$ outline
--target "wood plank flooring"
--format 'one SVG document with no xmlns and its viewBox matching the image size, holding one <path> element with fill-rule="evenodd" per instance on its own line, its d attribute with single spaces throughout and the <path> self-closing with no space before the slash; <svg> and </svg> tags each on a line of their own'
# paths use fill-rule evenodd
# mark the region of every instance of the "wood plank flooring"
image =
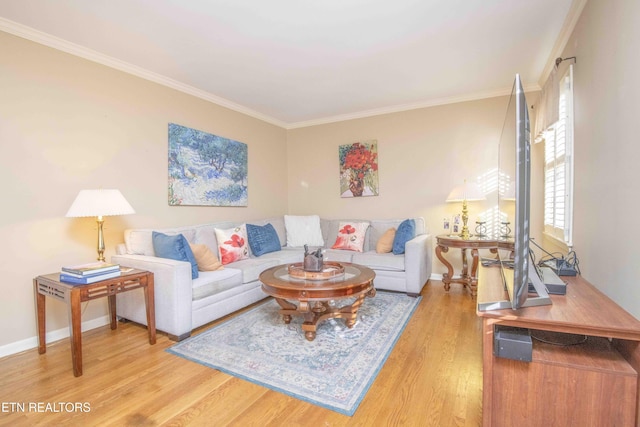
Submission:
<svg viewBox="0 0 640 427">
<path fill-rule="evenodd" d="M 453 285 L 449 293 L 444 292 L 441 281 L 430 281 L 423 290 L 423 298 L 388 359 L 354 415 L 350 417 L 302 401 L 169 354 L 165 350 L 174 343 L 159 332 L 157 345 L 149 346 L 145 327 L 131 323 L 120 324 L 114 332 L 107 325 L 83 334 L 83 377 L 73 377 L 68 339 L 50 344 L 45 355 L 39 355 L 36 349 L 0 359 L 0 425 L 23 426 L 41 425 L 106 426 L 342 426 L 479 426 L 481 422 L 482 385 L 481 324 L 475 313 L 475 301 L 462 286 Z M 215 323 L 195 331 L 201 332 Z"/>
</svg>

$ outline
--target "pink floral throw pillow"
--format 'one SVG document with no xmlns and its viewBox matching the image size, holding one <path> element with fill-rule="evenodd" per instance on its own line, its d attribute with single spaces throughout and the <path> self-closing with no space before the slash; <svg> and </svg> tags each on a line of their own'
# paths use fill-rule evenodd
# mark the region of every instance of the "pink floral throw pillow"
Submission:
<svg viewBox="0 0 640 427">
<path fill-rule="evenodd" d="M 218 245 L 219 258 L 222 264 L 225 265 L 237 261 L 248 258 L 248 243 L 246 225 L 244 223 L 240 226 L 229 229 L 215 229 L 214 228 Z"/>
<path fill-rule="evenodd" d="M 332 249 L 339 249 L 363 252 L 364 241 L 366 232 L 369 226 L 369 223 L 360 223 L 340 222 L 339 225 L 338 235 Z"/>
</svg>

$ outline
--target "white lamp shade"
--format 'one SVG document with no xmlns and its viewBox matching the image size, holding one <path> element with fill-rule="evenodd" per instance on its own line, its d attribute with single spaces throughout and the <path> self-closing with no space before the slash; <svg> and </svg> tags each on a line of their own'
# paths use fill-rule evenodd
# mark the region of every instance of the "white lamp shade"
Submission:
<svg viewBox="0 0 640 427">
<path fill-rule="evenodd" d="M 66 214 L 66 217 L 82 217 L 105 216 L 133 214 L 134 210 L 118 189 L 94 189 L 92 190 L 81 190 Z"/>
<path fill-rule="evenodd" d="M 456 187 L 451 191 L 446 200 L 446 202 L 461 202 L 465 200 L 470 201 L 476 201 L 485 200 L 486 198 L 480 187 L 477 184 L 465 182 L 464 184 Z"/>
</svg>

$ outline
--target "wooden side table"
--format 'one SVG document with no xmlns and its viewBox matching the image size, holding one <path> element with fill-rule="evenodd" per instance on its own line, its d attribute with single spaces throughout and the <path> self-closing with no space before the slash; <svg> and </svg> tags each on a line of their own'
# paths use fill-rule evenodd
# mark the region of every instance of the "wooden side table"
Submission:
<svg viewBox="0 0 640 427">
<path fill-rule="evenodd" d="M 46 353 L 46 296 L 50 297 L 66 303 L 68 308 L 71 349 L 74 377 L 82 376 L 82 348 L 81 325 L 81 303 L 87 301 L 104 297 L 108 297 L 108 302 L 111 321 L 111 329 L 117 329 L 116 312 L 116 294 L 140 288 L 144 289 L 149 340 L 149 344 L 155 344 L 156 340 L 154 294 L 154 274 L 147 271 L 134 269 L 128 272 L 122 272 L 121 276 L 85 285 L 77 285 L 59 281 L 59 273 L 55 273 L 38 276 L 33 280 L 36 303 L 38 338 L 38 350 L 40 355 Z"/>
<path fill-rule="evenodd" d="M 477 292 L 477 278 L 478 262 L 479 258 L 478 253 L 478 249 L 489 249 L 492 253 L 497 254 L 499 247 L 513 251 L 514 244 L 512 239 L 498 240 L 493 238 L 472 236 L 468 239 L 464 239 L 457 235 L 437 235 L 436 255 L 447 269 L 447 273 L 443 273 L 443 281 L 445 290 L 449 292 L 451 283 L 461 283 L 465 287 L 469 287 L 472 296 L 476 296 Z M 453 278 L 453 267 L 442 254 L 448 252 L 450 248 L 459 248 L 461 251 L 463 264 L 461 274 L 459 278 Z M 469 270 L 467 250 L 470 250 L 472 258 L 471 271 Z"/>
</svg>

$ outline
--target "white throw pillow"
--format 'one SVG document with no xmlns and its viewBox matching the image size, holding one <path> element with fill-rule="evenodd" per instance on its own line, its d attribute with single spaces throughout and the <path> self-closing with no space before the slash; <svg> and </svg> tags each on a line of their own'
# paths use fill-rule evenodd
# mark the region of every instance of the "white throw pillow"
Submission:
<svg viewBox="0 0 640 427">
<path fill-rule="evenodd" d="M 287 240 L 287 247 L 301 247 L 306 244 L 310 246 L 324 246 L 324 242 L 320 225 L 320 219 L 318 215 L 304 216 L 300 216 L 284 215 Z"/>
</svg>

